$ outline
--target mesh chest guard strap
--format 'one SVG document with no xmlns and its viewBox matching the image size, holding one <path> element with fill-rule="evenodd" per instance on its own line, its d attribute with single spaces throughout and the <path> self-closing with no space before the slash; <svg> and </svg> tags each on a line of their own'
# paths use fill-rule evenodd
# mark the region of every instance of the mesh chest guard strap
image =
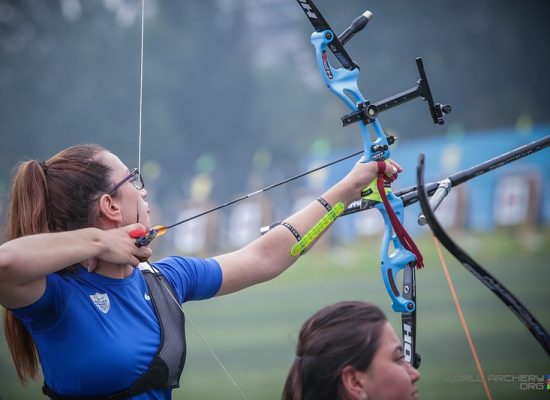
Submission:
<svg viewBox="0 0 550 400">
<path fill-rule="evenodd" d="M 177 299 L 172 286 L 163 275 L 147 271 L 142 271 L 149 290 L 149 293 L 161 326 L 161 345 L 153 361 L 158 358 L 168 367 L 167 379 L 164 387 L 169 388 L 179 387 L 179 380 L 184 367 L 186 356 L 185 323 L 185 317 L 179 305 L 174 299 Z M 167 292 L 167 288 L 171 292 L 172 296 Z"/>
</svg>

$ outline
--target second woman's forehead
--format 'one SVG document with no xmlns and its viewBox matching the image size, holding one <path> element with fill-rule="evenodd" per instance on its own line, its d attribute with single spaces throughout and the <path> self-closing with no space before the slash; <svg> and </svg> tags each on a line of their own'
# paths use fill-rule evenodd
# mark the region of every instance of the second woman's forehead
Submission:
<svg viewBox="0 0 550 400">
<path fill-rule="evenodd" d="M 395 331 L 389 322 L 386 322 L 383 327 L 381 334 L 382 336 L 381 341 L 381 345 L 389 352 L 393 352 L 396 348 L 401 346 L 401 342 Z"/>
</svg>

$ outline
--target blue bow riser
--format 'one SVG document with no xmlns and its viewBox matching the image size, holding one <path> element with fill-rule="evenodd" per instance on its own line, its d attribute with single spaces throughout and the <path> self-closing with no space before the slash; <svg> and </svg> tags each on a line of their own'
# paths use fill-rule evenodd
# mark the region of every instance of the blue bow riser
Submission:
<svg viewBox="0 0 550 400">
<path fill-rule="evenodd" d="M 328 88 L 335 94 L 353 111 L 358 111 L 358 104 L 365 102 L 365 98 L 361 93 L 357 84 L 360 71 L 357 67 L 350 71 L 350 70 L 343 68 L 336 69 L 329 63 L 327 49 L 329 45 L 333 40 L 334 36 L 333 31 L 328 30 L 321 32 L 314 32 L 311 36 L 311 42 L 316 51 L 318 66 L 324 81 Z M 364 144 L 365 158 L 368 161 L 384 160 L 390 158 L 390 152 L 387 139 L 382 127 L 376 118 L 372 122 L 375 135 L 375 141 L 371 140 L 367 125 L 359 123 Z M 385 151 L 373 151 L 372 146 L 386 147 Z"/>
</svg>

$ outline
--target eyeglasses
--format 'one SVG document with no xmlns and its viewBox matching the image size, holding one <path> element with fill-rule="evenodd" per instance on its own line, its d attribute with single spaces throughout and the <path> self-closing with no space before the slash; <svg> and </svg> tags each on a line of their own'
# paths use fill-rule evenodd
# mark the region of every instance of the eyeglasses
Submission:
<svg viewBox="0 0 550 400">
<path fill-rule="evenodd" d="M 128 176 L 127 176 L 117 184 L 115 186 L 108 194 L 111 195 L 122 185 L 128 181 L 138 190 L 140 190 L 144 188 L 144 183 L 143 179 L 140 174 L 138 168 L 133 168 L 130 172 Z"/>
</svg>

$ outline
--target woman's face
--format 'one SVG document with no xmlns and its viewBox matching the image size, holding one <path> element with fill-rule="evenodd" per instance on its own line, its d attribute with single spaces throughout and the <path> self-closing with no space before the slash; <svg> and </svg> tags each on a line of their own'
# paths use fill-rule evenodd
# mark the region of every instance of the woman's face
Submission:
<svg viewBox="0 0 550 400">
<path fill-rule="evenodd" d="M 145 188 L 139 190 L 134 187 L 130 181 L 125 181 L 112 195 L 114 201 L 120 208 L 122 218 L 121 225 L 126 225 L 138 222 L 144 225 L 147 230 L 151 228 L 150 224 L 149 215 L 150 210 L 148 204 L 145 200 L 147 193 Z M 129 174 L 129 170 L 116 155 L 109 152 L 102 152 L 98 158 L 104 164 L 112 169 L 111 179 L 113 186 L 125 179 Z"/>
<path fill-rule="evenodd" d="M 415 369 L 404 359 L 402 346 L 400 341 L 390 323 L 386 322 L 382 329 L 380 346 L 364 376 L 367 399 L 372 400 L 382 399 L 385 400 L 395 400 L 418 399 L 418 393 L 415 384 L 420 378 L 420 373 Z"/>
</svg>

